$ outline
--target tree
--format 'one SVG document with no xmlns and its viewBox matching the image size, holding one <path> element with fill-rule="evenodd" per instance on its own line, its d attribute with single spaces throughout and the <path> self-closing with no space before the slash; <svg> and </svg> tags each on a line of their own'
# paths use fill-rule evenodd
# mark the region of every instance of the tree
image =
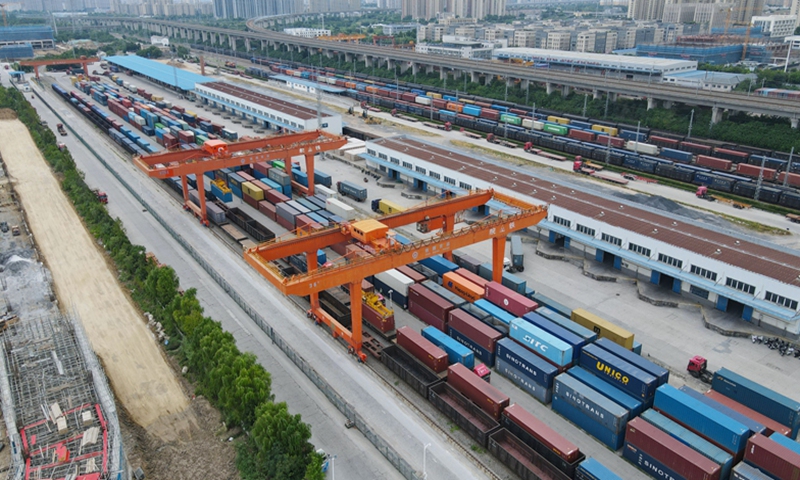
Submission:
<svg viewBox="0 0 800 480">
<path fill-rule="evenodd" d="M 291 415 L 285 402 L 279 403 L 265 403 L 258 408 L 255 423 L 252 430 L 253 443 L 257 451 L 257 457 L 269 478 L 292 480 L 301 480 L 308 469 L 308 463 L 312 460 L 310 456 L 313 452 L 313 447 L 308 441 L 311 436 L 310 427 L 301 421 L 300 415 Z"/>
<path fill-rule="evenodd" d="M 315 452 L 310 455 L 311 458 L 308 464 L 305 475 L 304 480 L 325 480 L 325 475 L 322 470 L 325 459 L 323 455 Z"/>
<path fill-rule="evenodd" d="M 184 58 L 188 56 L 189 56 L 190 52 L 187 48 L 181 45 L 182 46 L 178 46 L 176 52 L 178 56 Z"/>
</svg>

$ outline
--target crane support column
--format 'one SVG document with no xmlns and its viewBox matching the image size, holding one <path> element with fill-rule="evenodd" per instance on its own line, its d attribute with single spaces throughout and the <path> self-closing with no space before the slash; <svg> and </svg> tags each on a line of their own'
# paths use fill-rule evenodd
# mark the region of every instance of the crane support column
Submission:
<svg viewBox="0 0 800 480">
<path fill-rule="evenodd" d="M 362 345 L 362 287 L 360 280 L 349 283 L 351 316 L 351 346 L 354 350 L 354 354 L 363 362 L 366 361 L 366 355 L 361 351 Z"/>
<path fill-rule="evenodd" d="M 308 196 L 314 196 L 314 160 L 315 154 L 310 153 L 305 155 L 305 159 L 306 171 L 308 179 L 308 186 L 306 194 Z"/>
<path fill-rule="evenodd" d="M 306 252 L 307 272 L 310 274 L 317 270 L 317 258 L 316 251 L 312 252 Z M 310 302 L 310 307 L 313 313 L 320 309 L 319 296 L 319 292 L 314 291 L 309 294 Z"/>
<path fill-rule="evenodd" d="M 498 283 L 502 283 L 502 277 L 504 265 L 503 265 L 506 241 L 506 236 L 500 236 L 492 239 L 492 280 Z"/>
<path fill-rule="evenodd" d="M 185 175 L 181 175 L 182 189 L 184 204 L 184 209 L 189 208 L 190 200 L 189 201 L 188 189 L 188 185 L 187 176 Z"/>
<path fill-rule="evenodd" d="M 200 217 L 202 223 L 206 226 L 208 226 L 207 215 L 206 200 L 205 196 L 204 179 L 204 174 L 199 174 L 201 175 L 196 175 L 197 187 L 197 191 L 199 203 Z M 188 200 L 191 202 L 191 199 Z"/>
<path fill-rule="evenodd" d="M 448 235 L 452 233 L 454 229 L 455 219 L 455 213 L 449 214 L 443 216 L 443 235 Z M 443 255 L 448 261 L 453 261 L 452 251 L 446 251 Z"/>
</svg>

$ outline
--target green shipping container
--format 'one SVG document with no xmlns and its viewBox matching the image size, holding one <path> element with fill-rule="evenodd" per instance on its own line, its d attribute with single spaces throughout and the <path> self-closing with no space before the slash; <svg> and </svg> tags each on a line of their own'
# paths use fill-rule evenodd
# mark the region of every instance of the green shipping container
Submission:
<svg viewBox="0 0 800 480">
<path fill-rule="evenodd" d="M 517 125 L 517 126 L 521 125 L 521 118 L 515 115 L 503 114 L 501 114 L 500 119 L 500 123 L 507 123 L 513 125 Z"/>
<path fill-rule="evenodd" d="M 568 129 L 566 126 L 549 124 L 544 124 L 543 131 L 546 132 L 559 135 L 567 135 Z"/>
<path fill-rule="evenodd" d="M 283 161 L 276 161 L 271 161 L 273 168 L 277 168 L 283 170 L 285 169 L 285 165 Z"/>
<path fill-rule="evenodd" d="M 163 129 L 165 128 L 163 124 L 159 123 L 155 123 L 154 127 L 157 129 Z"/>
<path fill-rule="evenodd" d="M 196 136 L 196 144 L 200 146 L 201 146 L 208 140 L 206 137 L 200 136 Z"/>
</svg>

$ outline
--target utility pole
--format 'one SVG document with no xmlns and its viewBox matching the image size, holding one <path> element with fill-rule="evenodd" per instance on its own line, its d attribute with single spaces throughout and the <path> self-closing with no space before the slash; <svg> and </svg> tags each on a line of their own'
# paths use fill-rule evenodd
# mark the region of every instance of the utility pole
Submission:
<svg viewBox="0 0 800 480">
<path fill-rule="evenodd" d="M 794 147 L 792 147 L 790 153 L 786 170 L 784 174 L 783 186 L 786 187 L 788 182 L 789 176 L 790 171 L 791 173 L 792 166 Z"/>
<path fill-rule="evenodd" d="M 694 113 L 694 109 L 692 109 L 691 112 L 689 125 L 688 129 L 687 138 L 690 138 L 692 130 Z"/>
<path fill-rule="evenodd" d="M 606 92 L 606 98 L 605 105 L 604 118 L 607 118 L 610 95 L 610 92 Z"/>
<path fill-rule="evenodd" d="M 641 121 L 639 121 L 638 123 L 637 121 L 636 141 L 636 143 L 635 152 L 639 154 L 638 149 L 640 145 L 640 127 Z"/>
<path fill-rule="evenodd" d="M 762 156 L 761 168 L 760 170 L 758 179 L 754 196 L 754 200 L 758 201 L 760 193 L 762 187 L 764 168 L 765 166 L 766 156 Z"/>
<path fill-rule="evenodd" d="M 586 117 L 587 110 L 588 94 L 585 94 L 584 99 L 583 111 L 582 116 L 585 117 Z"/>
</svg>

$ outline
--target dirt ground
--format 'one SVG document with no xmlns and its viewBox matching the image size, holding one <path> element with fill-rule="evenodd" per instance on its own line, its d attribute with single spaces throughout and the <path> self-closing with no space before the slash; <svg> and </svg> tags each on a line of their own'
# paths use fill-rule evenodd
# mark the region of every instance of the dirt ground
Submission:
<svg viewBox="0 0 800 480">
<path fill-rule="evenodd" d="M 101 359 L 118 400 L 134 422 L 159 439 L 167 442 L 185 438 L 198 429 L 198 423 L 188 399 L 145 323 L 118 283 L 92 238 L 84 227 L 31 138 L 24 124 L 16 120 L 0 120 L 0 151 L 25 211 L 30 228 L 52 274 L 57 295 L 64 311 L 75 312 L 82 321 L 95 351 Z"/>
</svg>

